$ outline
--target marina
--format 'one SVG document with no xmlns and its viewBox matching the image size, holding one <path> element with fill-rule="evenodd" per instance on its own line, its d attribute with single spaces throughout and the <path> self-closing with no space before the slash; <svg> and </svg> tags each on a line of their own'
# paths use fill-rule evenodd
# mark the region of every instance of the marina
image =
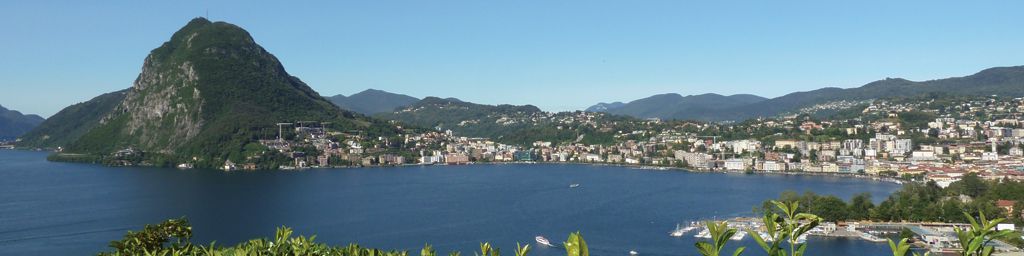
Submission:
<svg viewBox="0 0 1024 256">
<path fill-rule="evenodd" d="M 796 243 L 801 244 L 807 242 L 809 236 L 825 238 L 843 238 L 860 240 L 878 244 L 886 243 L 891 239 L 898 240 L 895 236 L 902 230 L 906 229 L 914 234 L 913 247 L 936 253 L 947 253 L 959 251 L 958 243 L 954 228 L 968 229 L 970 225 L 961 223 L 914 223 L 908 222 L 900 223 L 878 222 L 823 222 L 796 239 Z M 738 231 L 729 240 L 741 241 L 748 235 L 750 231 L 754 231 L 768 242 L 772 241 L 765 230 L 759 218 L 745 217 L 738 217 L 725 220 L 692 221 L 690 226 L 682 227 L 677 224 L 677 228 L 669 235 L 679 237 L 688 232 L 700 229 L 693 237 L 699 239 L 711 239 L 712 237 L 706 223 L 717 221 L 725 221 L 728 227 Z M 1020 252 L 1020 250 L 1011 245 L 1001 241 L 996 240 L 992 242 L 998 252 Z"/>
</svg>

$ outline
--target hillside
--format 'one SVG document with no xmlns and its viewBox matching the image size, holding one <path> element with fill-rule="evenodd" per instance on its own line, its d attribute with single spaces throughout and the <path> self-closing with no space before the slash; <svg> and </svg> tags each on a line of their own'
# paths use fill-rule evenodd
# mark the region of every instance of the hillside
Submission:
<svg viewBox="0 0 1024 256">
<path fill-rule="evenodd" d="M 767 117 L 796 112 L 803 108 L 843 101 L 859 101 L 884 98 L 903 97 L 912 97 L 930 95 L 980 96 L 995 95 L 1017 97 L 1024 96 L 1024 66 L 992 68 L 967 76 L 916 82 L 898 78 L 889 78 L 872 82 L 859 87 L 846 89 L 829 87 L 810 91 L 792 93 L 772 99 L 766 99 L 752 95 L 741 95 L 723 96 L 715 94 L 692 95 L 684 97 L 677 94 L 661 94 L 633 101 L 614 108 L 599 104 L 587 109 L 642 118 L 655 117 L 666 119 L 689 119 L 709 121 L 740 121 L 752 118 Z"/>
<path fill-rule="evenodd" d="M 9 110 L 0 105 L 0 141 L 11 140 L 21 135 L 42 123 L 44 119 L 37 115 L 25 115 L 20 112 L 13 110 Z"/>
<path fill-rule="evenodd" d="M 326 100 L 299 79 L 288 74 L 278 60 L 255 42 L 248 32 L 232 24 L 196 18 L 174 34 L 167 42 L 152 51 L 145 59 L 141 73 L 119 103 L 101 118 L 98 124 L 66 147 L 65 153 L 107 156 L 113 152 L 124 149 L 133 149 L 144 152 L 146 164 L 163 165 L 180 162 L 190 162 L 202 167 L 218 166 L 229 160 L 239 163 L 260 161 L 260 155 L 268 151 L 255 140 L 275 138 L 278 128 L 275 124 L 281 122 L 311 121 L 330 122 L 330 128 L 337 130 L 364 130 L 370 134 L 393 133 L 393 129 L 383 122 L 351 112 L 341 110 Z"/>
<path fill-rule="evenodd" d="M 499 137 L 512 130 L 525 127 L 530 124 L 518 120 L 544 114 L 539 108 L 531 105 L 518 106 L 512 105 L 488 105 L 471 103 L 452 98 L 445 99 L 434 97 L 427 97 L 420 101 L 391 113 L 378 114 L 377 117 L 395 120 L 419 126 L 442 129 L 449 129 L 455 131 L 464 136 L 481 137 Z"/>
<path fill-rule="evenodd" d="M 856 88 L 843 89 L 837 88 L 824 88 L 812 91 L 791 93 L 783 96 L 756 103 L 729 109 L 718 113 L 724 120 L 737 120 L 753 118 L 760 116 L 773 116 L 795 111 L 801 108 L 842 100 L 853 101 L 884 98 L 921 96 L 929 94 L 939 95 L 974 96 L 1001 95 L 1001 96 L 1018 97 L 1024 96 L 1024 65 L 1014 67 L 1000 67 L 987 69 L 968 76 L 933 80 L 917 82 L 898 78 L 889 78 L 872 82 Z"/>
<path fill-rule="evenodd" d="M 656 95 L 619 105 L 613 104 L 600 104 L 590 107 L 588 111 L 600 112 L 644 118 L 679 119 L 704 119 L 709 112 L 741 106 L 766 100 L 766 98 L 753 95 L 741 94 L 726 96 L 711 93 L 707 94 L 682 96 L 674 93 Z"/>
<path fill-rule="evenodd" d="M 537 141 L 545 141 L 557 144 L 566 143 L 611 144 L 618 131 L 633 129 L 636 123 L 634 118 L 600 113 L 578 111 L 553 113 L 545 112 L 534 106 L 528 105 L 521 106 L 511 105 L 488 105 L 471 103 L 452 98 L 427 97 L 419 102 L 391 113 L 384 113 L 376 116 L 382 118 L 396 120 L 407 124 L 444 130 L 452 130 L 459 136 L 490 138 L 498 142 L 515 145 L 530 145 Z"/>
<path fill-rule="evenodd" d="M 52 148 L 63 147 L 74 141 L 99 124 L 100 120 L 110 112 L 126 97 L 128 89 L 104 94 L 85 102 L 75 104 L 63 109 L 49 118 L 37 127 L 22 136 L 18 146 L 29 148 Z"/>
<path fill-rule="evenodd" d="M 344 109 L 354 111 L 366 115 L 372 115 L 380 113 L 391 112 L 400 107 L 408 106 L 420 100 L 407 95 L 392 93 L 380 90 L 370 89 L 349 96 L 337 95 L 327 98 L 334 104 Z"/>
<path fill-rule="evenodd" d="M 621 102 L 617 102 L 607 103 L 602 102 L 597 104 L 596 104 L 585 109 L 584 111 L 589 112 L 605 112 L 617 109 L 622 107 L 626 104 Z"/>
</svg>

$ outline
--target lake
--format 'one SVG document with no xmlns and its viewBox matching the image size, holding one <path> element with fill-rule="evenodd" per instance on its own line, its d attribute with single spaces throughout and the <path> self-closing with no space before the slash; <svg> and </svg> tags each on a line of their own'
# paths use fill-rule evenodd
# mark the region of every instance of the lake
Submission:
<svg viewBox="0 0 1024 256">
<path fill-rule="evenodd" d="M 284 225 L 294 228 L 296 234 L 317 235 L 317 241 L 341 246 L 354 241 L 364 246 L 407 249 L 415 254 L 427 242 L 443 253 L 454 249 L 470 255 L 480 242 L 489 241 L 509 254 L 517 241 L 537 247 L 533 236 L 542 235 L 559 244 L 572 232 L 580 230 L 595 255 L 626 255 L 632 249 L 643 255 L 697 255 L 692 234 L 677 239 L 667 235 L 677 224 L 693 220 L 753 215 L 752 208 L 786 190 L 805 191 L 834 195 L 847 199 L 860 192 L 871 192 L 877 202 L 899 188 L 896 184 L 844 177 L 696 173 L 607 166 L 540 164 L 481 165 L 334 169 L 315 169 L 296 171 L 225 172 L 210 170 L 184 170 L 164 168 L 138 168 L 47 162 L 45 152 L 0 150 L 0 255 L 91 255 L 107 249 L 108 241 L 120 239 L 126 231 L 171 218 L 187 216 L 193 225 L 194 242 L 232 245 L 250 238 L 273 236 L 275 228 Z M 811 239 L 809 243 L 808 255 L 889 255 L 887 244 L 850 239 Z M 746 255 L 764 255 L 749 236 L 739 244 L 748 247 Z M 565 255 L 561 248 L 537 248 L 530 255 Z M 582 184 L 575 189 L 567 186 L 574 183 Z"/>
</svg>

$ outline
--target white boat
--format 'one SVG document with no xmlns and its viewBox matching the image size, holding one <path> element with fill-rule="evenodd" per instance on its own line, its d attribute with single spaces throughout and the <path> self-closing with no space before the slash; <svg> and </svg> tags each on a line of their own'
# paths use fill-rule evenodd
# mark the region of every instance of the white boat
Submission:
<svg viewBox="0 0 1024 256">
<path fill-rule="evenodd" d="M 888 240 L 880 238 L 874 235 L 867 233 L 862 232 L 860 235 L 861 238 L 872 242 L 887 242 Z"/>
<path fill-rule="evenodd" d="M 576 183 L 572 183 L 574 184 L 570 184 L 569 187 L 570 188 L 576 188 L 580 186 L 580 184 Z"/>
<path fill-rule="evenodd" d="M 535 239 L 539 244 L 545 245 L 551 247 L 553 247 L 549 240 L 548 240 L 542 236 L 536 236 Z"/>
<path fill-rule="evenodd" d="M 710 239 L 711 237 L 710 231 L 706 228 L 702 230 L 699 233 L 693 237 L 697 238 L 701 238 Z"/>
<path fill-rule="evenodd" d="M 634 251 L 636 250 L 632 250 L 628 253 L 631 255 L 638 255 L 638 252 Z"/>
<path fill-rule="evenodd" d="M 737 232 L 729 239 L 736 241 L 738 241 L 744 239 L 747 233 L 745 232 L 739 231 L 741 232 Z"/>
</svg>

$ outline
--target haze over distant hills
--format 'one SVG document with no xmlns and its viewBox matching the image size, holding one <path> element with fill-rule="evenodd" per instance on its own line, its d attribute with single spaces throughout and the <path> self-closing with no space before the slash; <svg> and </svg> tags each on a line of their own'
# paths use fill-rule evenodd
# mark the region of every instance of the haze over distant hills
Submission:
<svg viewBox="0 0 1024 256">
<path fill-rule="evenodd" d="M 938 94 L 962 96 L 976 96 L 997 95 L 1013 97 L 1024 97 L 1024 66 L 989 68 L 968 76 L 916 82 L 898 78 L 889 78 L 869 83 L 860 87 L 847 89 L 837 88 L 826 88 L 810 91 L 792 93 L 772 99 L 766 99 L 752 95 L 743 95 L 723 96 L 715 94 L 694 95 L 683 97 L 676 94 L 661 94 L 619 105 L 602 103 L 592 106 L 587 110 L 645 118 L 654 117 L 664 119 L 687 119 L 713 121 L 738 121 L 759 117 L 769 117 L 797 111 L 802 108 L 838 101 L 855 101 L 895 97 L 909 97 L 930 94 Z"/>
<path fill-rule="evenodd" d="M 349 96 L 345 96 L 340 94 L 327 98 L 333 103 L 341 108 L 357 112 L 366 115 L 372 115 L 380 113 L 391 112 L 398 108 L 410 105 L 420 100 L 414 97 L 402 94 L 392 93 L 380 90 L 372 89 L 368 89 Z"/>
<path fill-rule="evenodd" d="M 14 110 L 10 110 L 0 105 L 0 141 L 7 140 L 11 140 L 27 132 L 44 121 L 44 119 L 38 115 L 30 114 L 26 115 Z"/>
<path fill-rule="evenodd" d="M 648 118 L 655 117 L 665 119 L 690 119 L 690 113 L 701 113 L 745 105 L 762 101 L 767 99 L 759 96 L 745 94 L 741 94 L 726 96 L 710 93 L 706 94 L 682 96 L 675 93 L 668 93 L 656 95 L 622 104 L 611 104 L 601 103 L 591 107 L 586 111 L 600 112 L 644 118 Z"/>
</svg>

